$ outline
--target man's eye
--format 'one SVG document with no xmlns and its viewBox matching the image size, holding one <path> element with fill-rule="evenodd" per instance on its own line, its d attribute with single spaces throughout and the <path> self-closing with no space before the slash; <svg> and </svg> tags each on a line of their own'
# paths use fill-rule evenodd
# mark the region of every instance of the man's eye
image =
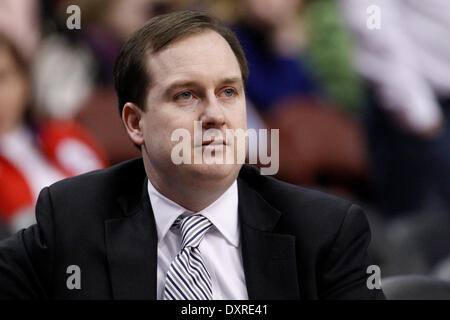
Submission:
<svg viewBox="0 0 450 320">
<path fill-rule="evenodd" d="M 186 91 L 176 96 L 177 99 L 188 100 L 192 98 L 192 93 L 188 91 Z"/>
<path fill-rule="evenodd" d="M 225 95 L 225 96 L 230 97 L 232 97 L 236 92 L 235 90 L 231 88 L 228 88 L 223 91 Z"/>
</svg>

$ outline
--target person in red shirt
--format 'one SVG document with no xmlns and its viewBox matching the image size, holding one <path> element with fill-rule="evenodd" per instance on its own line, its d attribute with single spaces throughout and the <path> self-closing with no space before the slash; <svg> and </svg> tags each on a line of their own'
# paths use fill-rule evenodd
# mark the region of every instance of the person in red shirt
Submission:
<svg viewBox="0 0 450 320">
<path fill-rule="evenodd" d="M 55 120 L 40 118 L 33 114 L 30 83 L 27 59 L 6 35 L 0 34 L 0 222 L 12 232 L 28 226 L 35 222 L 34 217 L 34 206 L 40 190 L 44 187 L 59 180 L 91 170 L 103 168 L 107 165 L 106 157 L 101 149 L 87 131 L 72 120 Z"/>
</svg>

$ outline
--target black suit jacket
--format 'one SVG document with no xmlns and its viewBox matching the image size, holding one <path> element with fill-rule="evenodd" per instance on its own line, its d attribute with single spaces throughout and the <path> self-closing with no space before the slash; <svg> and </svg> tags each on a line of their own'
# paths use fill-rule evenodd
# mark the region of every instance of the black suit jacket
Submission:
<svg viewBox="0 0 450 320">
<path fill-rule="evenodd" d="M 147 181 L 142 159 L 135 159 L 104 170 L 96 171 L 58 182 L 42 190 L 36 208 L 37 224 L 21 231 L 0 243 L 0 298 L 110 299 L 156 299 L 157 261 L 157 233 L 152 209 L 147 190 Z M 368 259 L 367 250 L 370 240 L 370 232 L 366 218 L 360 207 L 347 201 L 319 192 L 297 187 L 260 174 L 255 167 L 244 165 L 238 177 L 239 212 L 244 270 L 249 299 L 361 299 L 384 298 L 382 291 L 376 289 L 370 290 L 366 287 Z M 81 289 L 68 290 L 66 281 L 69 276 L 66 269 L 71 265 L 78 265 L 81 271 Z"/>
</svg>

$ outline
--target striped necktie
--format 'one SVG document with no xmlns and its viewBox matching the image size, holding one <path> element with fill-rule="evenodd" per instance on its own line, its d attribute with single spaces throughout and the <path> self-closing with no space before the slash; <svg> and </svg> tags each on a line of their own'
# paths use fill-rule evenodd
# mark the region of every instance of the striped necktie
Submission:
<svg viewBox="0 0 450 320">
<path fill-rule="evenodd" d="M 205 234 L 213 224 L 207 218 L 199 214 L 195 214 L 184 218 L 179 217 L 172 227 L 181 228 L 182 234 L 182 239 L 181 250 L 177 255 L 171 264 L 167 273 L 164 292 L 164 300 L 212 300 L 212 284 L 211 277 L 205 266 L 198 247 Z"/>
</svg>

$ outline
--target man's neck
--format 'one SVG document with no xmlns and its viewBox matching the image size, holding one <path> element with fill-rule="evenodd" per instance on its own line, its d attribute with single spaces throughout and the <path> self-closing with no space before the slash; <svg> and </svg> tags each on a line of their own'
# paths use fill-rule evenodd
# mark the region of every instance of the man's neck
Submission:
<svg viewBox="0 0 450 320">
<path fill-rule="evenodd" d="M 173 188 L 169 189 L 162 188 L 158 185 L 155 185 L 150 179 L 150 181 L 157 191 L 167 198 L 173 201 L 184 208 L 192 212 L 198 212 L 204 209 L 213 203 L 223 195 L 228 189 L 232 184 L 232 183 L 226 187 L 219 189 L 211 190 L 211 188 L 206 188 L 201 191 L 198 189 L 195 190 L 189 189 L 189 192 L 174 192 Z"/>
<path fill-rule="evenodd" d="M 147 177 L 157 191 L 167 198 L 173 201 L 189 211 L 196 212 L 200 211 L 207 207 L 219 198 L 223 194 L 226 192 L 236 179 L 236 177 L 228 177 L 219 181 L 215 179 L 205 180 L 200 179 L 193 181 L 183 181 L 183 179 L 179 177 L 163 177 L 154 170 L 152 170 L 146 166 Z"/>
</svg>

